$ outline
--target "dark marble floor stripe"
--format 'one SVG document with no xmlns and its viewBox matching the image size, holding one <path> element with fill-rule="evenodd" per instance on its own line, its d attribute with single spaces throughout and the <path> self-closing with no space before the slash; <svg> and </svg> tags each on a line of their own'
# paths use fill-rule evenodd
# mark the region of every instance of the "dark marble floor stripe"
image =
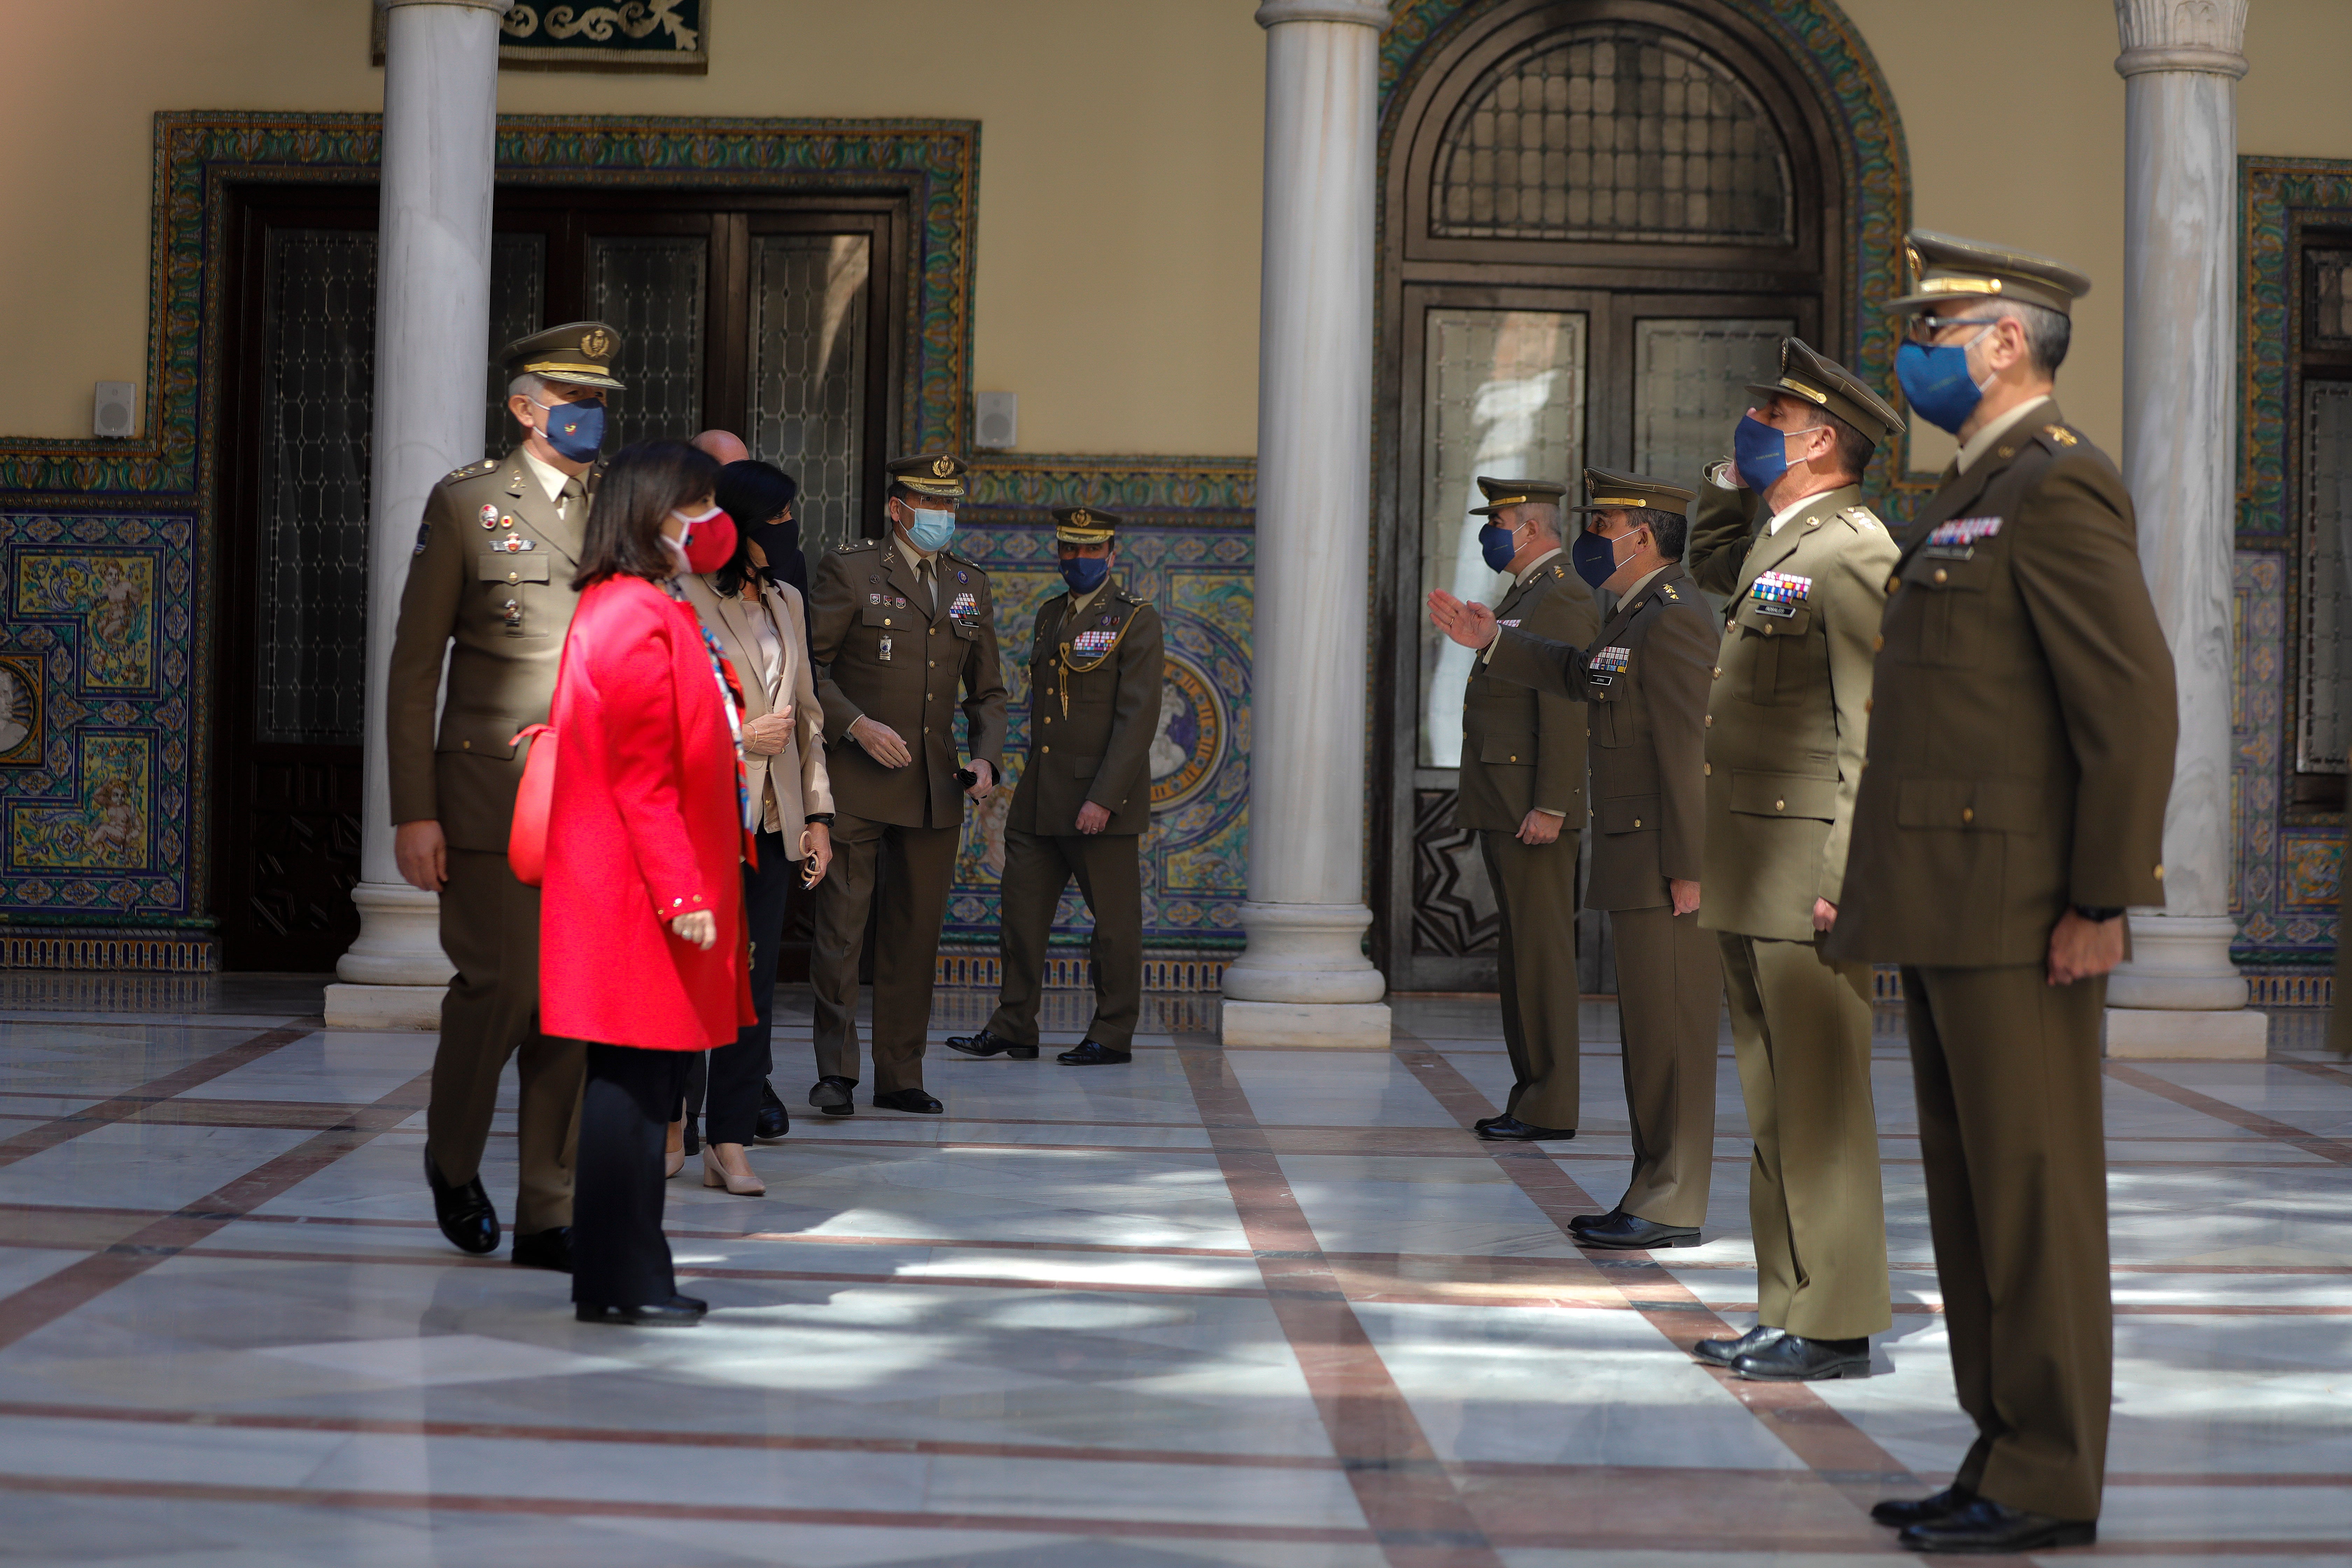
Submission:
<svg viewBox="0 0 2352 1568">
<path fill-rule="evenodd" d="M 0 1169 L 101 1127 L 136 1117 L 157 1104 L 250 1063 L 317 1031 L 315 1023 L 267 1030 L 223 1047 L 163 1075 L 100 1100 L 82 1109 L 0 1140 Z"/>
<path fill-rule="evenodd" d="M 2315 1135 L 2274 1119 L 2172 1082 L 2139 1067 L 2109 1060 L 2104 1065 L 2108 1077 L 2208 1116 L 2293 1146 L 2336 1164 L 2352 1165 L 2352 1142 Z"/>
</svg>

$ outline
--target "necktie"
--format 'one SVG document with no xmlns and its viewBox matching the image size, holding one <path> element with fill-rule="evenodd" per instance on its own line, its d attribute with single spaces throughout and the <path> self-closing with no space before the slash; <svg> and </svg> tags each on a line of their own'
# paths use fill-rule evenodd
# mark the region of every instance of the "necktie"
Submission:
<svg viewBox="0 0 2352 1568">
<path fill-rule="evenodd" d="M 917 565 L 918 583 L 922 594 L 926 611 L 936 614 L 937 603 L 937 595 L 932 574 L 932 563 L 926 560 Z"/>
<path fill-rule="evenodd" d="M 580 477 L 567 477 L 560 491 L 557 503 L 559 513 L 566 521 L 570 521 L 568 508 L 572 500 L 584 497 L 584 488 Z"/>
</svg>

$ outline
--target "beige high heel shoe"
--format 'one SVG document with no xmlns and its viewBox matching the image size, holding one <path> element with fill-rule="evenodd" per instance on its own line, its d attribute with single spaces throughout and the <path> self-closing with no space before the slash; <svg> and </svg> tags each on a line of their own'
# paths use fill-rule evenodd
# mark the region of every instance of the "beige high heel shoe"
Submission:
<svg viewBox="0 0 2352 1568">
<path fill-rule="evenodd" d="M 684 1121 L 682 1118 L 669 1123 L 667 1131 L 665 1152 L 665 1180 L 674 1178 L 680 1174 L 685 1165 L 683 1144 Z"/>
<path fill-rule="evenodd" d="M 743 1144 L 736 1143 L 717 1144 L 706 1142 L 703 1149 L 704 1175 L 703 1184 L 707 1188 L 723 1188 L 731 1194 L 750 1196 L 763 1195 L 766 1190 L 764 1184 L 749 1164 Z"/>
</svg>

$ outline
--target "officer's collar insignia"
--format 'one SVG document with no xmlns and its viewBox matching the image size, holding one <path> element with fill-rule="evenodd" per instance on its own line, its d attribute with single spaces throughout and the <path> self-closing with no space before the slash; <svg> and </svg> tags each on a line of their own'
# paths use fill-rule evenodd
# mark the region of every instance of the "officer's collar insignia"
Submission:
<svg viewBox="0 0 2352 1568">
<path fill-rule="evenodd" d="M 2044 426 L 2044 434 L 2059 445 L 2070 447 L 2079 444 L 2079 438 L 2073 432 L 2063 426 L 2053 423 Z"/>
<path fill-rule="evenodd" d="M 1658 591 L 1669 601 L 1678 602 L 1678 595 L 1672 585 L 1661 584 Z"/>
</svg>

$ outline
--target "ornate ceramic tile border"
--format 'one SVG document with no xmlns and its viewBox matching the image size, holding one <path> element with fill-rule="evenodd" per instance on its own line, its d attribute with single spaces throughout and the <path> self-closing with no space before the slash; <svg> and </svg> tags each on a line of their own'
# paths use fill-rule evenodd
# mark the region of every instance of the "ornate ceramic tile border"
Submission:
<svg viewBox="0 0 2352 1568">
<path fill-rule="evenodd" d="M 2236 740 L 2232 805 L 2238 863 L 2232 910 L 2242 925 L 2235 952 L 2242 963 L 2317 964 L 2332 959 L 2337 934 L 2336 902 L 2345 834 L 2339 817 L 2284 808 L 2294 751 L 2289 743 L 2301 609 L 2294 563 L 2301 550 L 2300 526 L 2288 514 L 2292 410 L 2299 395 L 2294 348 L 2300 331 L 2301 290 L 2289 270 L 2294 228 L 2303 224 L 2352 225 L 2352 160 L 2241 158 L 2241 464 L 2237 523 Z"/>
<path fill-rule="evenodd" d="M 1879 305 L 1903 289 L 1901 243 L 1910 217 L 1907 149 L 1893 93 L 1861 33 L 1834 0 L 1717 0 L 1724 8 L 1752 23 L 1775 41 L 1821 103 L 1832 122 L 1854 231 L 1846 288 L 1853 312 L 1853 366 L 1901 406 L 1892 378 L 1897 337 Z M 1400 0 L 1381 42 L 1382 99 L 1381 163 L 1385 169 L 1397 129 L 1386 114 L 1443 43 L 1516 0 Z M 1875 467 L 1871 500 L 1889 516 L 1907 515 L 1909 499 L 1933 489 L 1931 478 L 1908 476 L 1899 443 Z M 1883 495 L 1891 473 L 1895 496 Z"/>
</svg>

